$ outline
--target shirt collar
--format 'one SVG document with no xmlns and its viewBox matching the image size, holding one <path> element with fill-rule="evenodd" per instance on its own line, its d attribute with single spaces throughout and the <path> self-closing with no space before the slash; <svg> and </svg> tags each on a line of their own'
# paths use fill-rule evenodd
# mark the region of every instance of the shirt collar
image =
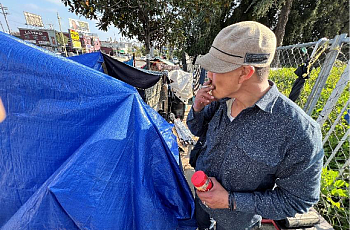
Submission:
<svg viewBox="0 0 350 230">
<path fill-rule="evenodd" d="M 278 99 L 280 93 L 279 92 L 275 83 L 269 80 L 269 83 L 271 87 L 256 103 L 256 106 L 260 108 L 262 110 L 269 113 L 272 113 L 273 108 L 277 99 Z"/>
</svg>

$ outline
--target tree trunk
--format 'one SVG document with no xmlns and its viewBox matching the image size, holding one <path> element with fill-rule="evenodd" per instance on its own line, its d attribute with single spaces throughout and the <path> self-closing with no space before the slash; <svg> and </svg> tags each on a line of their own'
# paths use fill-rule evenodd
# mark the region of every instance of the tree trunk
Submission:
<svg viewBox="0 0 350 230">
<path fill-rule="evenodd" d="M 289 13 L 290 13 L 293 1 L 294 0 L 286 0 L 283 6 L 282 7 L 281 12 L 278 18 L 277 27 L 276 25 L 275 33 L 277 40 L 277 47 L 282 46 L 285 33 L 285 28 L 288 21 Z"/>
<path fill-rule="evenodd" d="M 182 67 L 183 71 L 187 72 L 187 63 L 185 50 L 183 48 L 182 55 Z"/>
</svg>

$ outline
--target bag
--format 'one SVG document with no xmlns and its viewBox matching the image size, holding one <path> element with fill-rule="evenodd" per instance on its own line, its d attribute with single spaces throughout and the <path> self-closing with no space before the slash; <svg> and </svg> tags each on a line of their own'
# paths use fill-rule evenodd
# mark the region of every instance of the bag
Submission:
<svg viewBox="0 0 350 230">
<path fill-rule="evenodd" d="M 194 168 L 196 167 L 196 162 L 198 157 L 201 153 L 205 151 L 206 147 L 206 133 L 200 137 L 197 142 L 194 146 L 190 153 L 189 161 L 190 165 Z"/>
</svg>

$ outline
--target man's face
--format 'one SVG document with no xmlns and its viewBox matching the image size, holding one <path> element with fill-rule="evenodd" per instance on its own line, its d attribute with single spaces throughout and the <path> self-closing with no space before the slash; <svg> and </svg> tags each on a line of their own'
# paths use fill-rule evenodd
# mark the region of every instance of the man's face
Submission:
<svg viewBox="0 0 350 230">
<path fill-rule="evenodd" d="M 208 71 L 208 78 L 212 80 L 212 86 L 213 84 L 214 88 L 212 91 L 212 95 L 217 99 L 221 99 L 227 97 L 233 98 L 235 93 L 239 90 L 240 86 L 239 82 L 238 82 L 240 74 L 240 68 L 238 68 L 230 72 L 224 73 L 215 73 Z"/>
</svg>

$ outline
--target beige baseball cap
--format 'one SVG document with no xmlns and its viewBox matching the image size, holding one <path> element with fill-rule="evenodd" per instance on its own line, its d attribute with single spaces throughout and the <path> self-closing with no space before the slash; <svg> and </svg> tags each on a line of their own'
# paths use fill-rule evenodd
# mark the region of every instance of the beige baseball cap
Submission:
<svg viewBox="0 0 350 230">
<path fill-rule="evenodd" d="M 244 21 L 228 26 L 221 30 L 215 38 L 211 47 L 208 53 L 197 60 L 196 63 L 208 71 L 216 73 L 224 73 L 229 72 L 243 65 L 249 65 L 257 67 L 265 67 L 270 65 L 273 59 L 276 49 L 276 36 L 269 28 L 257 22 L 251 21 Z"/>
</svg>

